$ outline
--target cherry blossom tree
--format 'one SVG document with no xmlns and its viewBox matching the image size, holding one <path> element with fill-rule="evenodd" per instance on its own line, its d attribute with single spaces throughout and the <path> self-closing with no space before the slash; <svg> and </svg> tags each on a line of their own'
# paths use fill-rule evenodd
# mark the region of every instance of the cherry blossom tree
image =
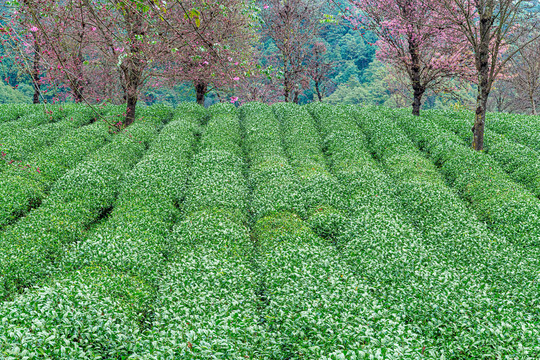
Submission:
<svg viewBox="0 0 540 360">
<path fill-rule="evenodd" d="M 303 87 L 307 87 L 309 83 L 308 64 L 312 55 L 311 50 L 320 28 L 321 10 L 322 3 L 316 0 L 262 0 L 263 8 L 262 17 L 264 21 L 263 30 L 265 36 L 271 39 L 277 48 L 278 65 L 281 70 L 281 84 L 283 97 L 286 102 L 298 102 Z"/>
<path fill-rule="evenodd" d="M 246 10 L 245 3 L 240 3 L 236 0 L 223 0 L 212 3 L 206 3 L 207 10 L 200 13 L 201 25 L 197 30 L 198 37 L 194 40 L 196 45 L 185 49 L 180 61 L 181 70 L 175 80 L 191 82 L 195 86 L 197 102 L 203 106 L 206 93 L 212 90 L 232 89 L 243 78 L 253 64 L 252 59 L 254 55 L 253 48 L 256 39 L 255 34 L 256 25 Z M 214 21 L 217 17 L 227 21 Z"/>
<path fill-rule="evenodd" d="M 34 0 L 22 4 L 20 11 L 28 16 L 20 17 L 24 26 L 34 27 L 41 36 L 40 50 L 47 63 L 49 79 L 66 85 L 76 100 L 90 103 L 113 98 L 119 91 L 122 95 L 120 100 L 126 104 L 126 118 L 123 125 L 127 126 L 134 121 L 136 104 L 142 91 L 149 86 L 161 86 L 194 79 L 204 80 L 205 84 L 222 82 L 221 78 L 225 77 L 229 83 L 239 77 L 230 69 L 244 61 L 237 58 L 246 54 L 243 47 L 237 45 L 249 38 L 248 33 L 235 36 L 249 18 L 248 0 L 207 1 L 203 0 L 177 1 L 113 0 L 67 0 L 61 3 L 53 0 Z M 230 58 L 230 62 L 221 61 Z"/>
<path fill-rule="evenodd" d="M 346 8 L 345 16 L 355 28 L 361 31 L 369 30 L 375 33 L 378 38 L 377 45 L 377 59 L 395 68 L 407 84 L 413 94 L 412 113 L 419 116 L 423 95 L 429 90 L 434 92 L 451 90 L 446 80 L 469 73 L 472 61 L 462 34 L 448 27 L 449 22 L 436 11 L 437 0 L 350 0 L 352 7 Z"/>
<path fill-rule="evenodd" d="M 456 31 L 461 33 L 468 48 L 472 55 L 478 92 L 476 104 L 476 112 L 474 125 L 472 129 L 473 135 L 472 147 L 477 150 L 483 150 L 485 121 L 488 98 L 495 82 L 502 74 L 509 61 L 527 45 L 539 40 L 538 34 L 529 37 L 527 41 L 519 43 L 527 34 L 531 34 L 533 29 L 538 29 L 540 22 L 538 14 L 527 12 L 531 2 L 523 0 L 440 0 L 431 6 L 438 12 L 440 18 L 448 24 L 449 31 Z"/>
</svg>

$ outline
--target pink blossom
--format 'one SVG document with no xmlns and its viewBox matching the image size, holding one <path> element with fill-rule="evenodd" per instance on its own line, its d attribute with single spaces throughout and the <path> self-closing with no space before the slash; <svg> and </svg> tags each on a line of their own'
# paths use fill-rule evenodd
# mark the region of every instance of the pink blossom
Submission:
<svg viewBox="0 0 540 360">
<path fill-rule="evenodd" d="M 238 77 L 234 77 L 233 79 L 234 81 L 238 81 L 241 79 Z"/>
<path fill-rule="evenodd" d="M 263 7 L 264 9 L 268 9 L 269 7 L 269 5 L 264 5 Z"/>
<path fill-rule="evenodd" d="M 231 98 L 230 102 L 234 104 L 236 102 L 240 99 L 239 98 L 235 96 L 231 97 Z"/>
<path fill-rule="evenodd" d="M 39 29 L 35 26 L 32 26 L 29 30 L 32 32 L 37 32 L 38 30 Z"/>
</svg>

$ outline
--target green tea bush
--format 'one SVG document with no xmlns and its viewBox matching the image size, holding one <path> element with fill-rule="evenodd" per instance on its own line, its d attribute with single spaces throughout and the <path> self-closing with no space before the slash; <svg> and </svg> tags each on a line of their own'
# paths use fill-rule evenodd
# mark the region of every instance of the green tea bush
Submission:
<svg viewBox="0 0 540 360">
<path fill-rule="evenodd" d="M 511 180 L 491 157 L 487 154 L 477 152 L 463 145 L 457 135 L 448 132 L 427 119 L 400 114 L 395 118 L 420 148 L 426 152 L 435 164 L 439 167 L 447 182 L 454 187 L 462 198 L 469 202 L 471 207 L 475 212 L 479 220 L 486 222 L 493 231 L 522 246 L 538 246 L 540 237 L 540 201 L 520 185 Z"/>
<path fill-rule="evenodd" d="M 342 197 L 339 196 L 340 186 L 336 178 L 331 175 L 326 169 L 326 164 L 320 143 L 321 139 L 310 115 L 306 109 L 295 104 L 277 103 L 273 108 L 281 124 L 283 143 L 291 164 L 300 178 L 301 186 L 302 202 L 308 213 L 309 212 L 324 205 L 335 206 L 335 202 Z M 300 214 L 305 217 L 308 214 Z"/>
<path fill-rule="evenodd" d="M 156 138 L 152 141 L 146 154 L 124 177 L 119 187 L 119 195 L 111 212 L 104 223 L 97 226 L 85 242 L 76 244 L 63 264 L 65 268 L 77 268 L 99 264 L 114 271 L 135 274 L 149 281 L 160 276 L 158 270 L 170 253 L 170 246 L 166 240 L 179 214 L 177 205 L 185 195 L 185 187 L 194 150 L 195 134 L 199 132 L 198 120 L 206 114 L 200 106 L 191 108 L 185 107 L 180 111 L 176 111 L 172 122 L 165 126 Z"/>
<path fill-rule="evenodd" d="M 540 197 L 540 154 L 539 152 L 524 145 L 509 140 L 505 135 L 501 135 L 492 131 L 488 128 L 485 132 L 485 136 L 484 143 L 486 151 L 493 159 L 497 161 L 501 168 L 510 175 L 513 180 L 523 185 L 537 197 Z M 463 140 L 465 146 L 472 142 L 472 132 L 470 132 L 471 122 L 465 117 L 458 117 L 462 113 L 455 114 L 430 112 L 428 116 L 429 120 L 434 122 L 446 129 L 453 132 Z"/>
<path fill-rule="evenodd" d="M 291 206 L 278 212 L 270 212 L 256 221 L 252 233 L 257 245 L 257 267 L 259 275 L 261 299 L 260 311 L 263 328 L 259 353 L 261 358 L 290 358 L 294 357 L 339 359 L 362 355 L 359 351 L 373 330 L 366 319 L 371 316 L 373 299 L 366 286 L 340 258 L 339 251 L 327 240 L 316 235 L 309 226 L 320 233 L 330 237 L 349 221 L 341 212 L 326 205 L 338 199 L 333 193 L 339 185 L 325 168 L 325 161 L 319 143 L 319 136 L 308 113 L 303 109 L 292 105 L 280 104 L 273 107 L 281 123 L 283 142 L 293 170 L 290 179 L 300 184 L 300 196 L 296 202 L 304 209 L 314 208 L 308 212 Z M 263 179 L 254 183 L 254 193 L 263 192 L 274 184 Z M 246 115 L 244 122 L 247 131 L 246 142 L 252 145 L 249 130 L 255 114 L 251 119 Z M 294 132 L 292 128 L 296 125 L 304 129 L 306 133 Z M 277 145 L 273 147 L 278 154 L 283 151 Z M 308 217 L 307 222 L 302 221 L 302 217 Z M 268 137 L 260 139 L 267 142 Z"/>
<path fill-rule="evenodd" d="M 248 205 L 246 196 L 247 188 L 247 183 L 243 173 L 244 164 L 242 160 L 230 152 L 226 151 L 202 150 L 194 159 L 195 165 L 190 180 L 191 185 L 189 189 L 184 208 L 185 212 L 189 213 L 205 209 L 227 209 L 232 212 L 235 212 L 240 221 L 247 222 L 247 213 Z"/>
<path fill-rule="evenodd" d="M 537 151 L 540 151 L 540 116 L 533 116 L 514 114 L 492 113 L 488 113 L 486 117 L 486 128 L 505 136 L 513 141 L 527 146 Z"/>
<path fill-rule="evenodd" d="M 420 292 L 416 295 L 417 303 L 414 313 L 415 320 L 425 324 L 427 319 L 436 320 L 441 324 L 451 323 L 460 324 L 459 329 L 451 332 L 436 330 L 430 325 L 420 327 L 425 335 L 431 337 L 432 346 L 446 356 L 451 355 L 450 349 L 459 348 L 470 357 L 516 353 L 524 354 L 535 348 L 535 341 L 526 331 L 520 332 L 525 350 L 515 347 L 510 350 L 497 347 L 499 336 L 497 329 L 501 315 L 510 323 L 518 321 L 522 312 L 537 317 L 537 312 L 532 310 L 535 297 L 530 280 L 536 266 L 534 262 L 523 261 L 524 253 L 506 240 L 491 233 L 444 182 L 434 165 L 415 148 L 399 126 L 383 115 L 367 111 L 361 112 L 360 123 L 377 148 L 376 152 L 398 186 L 398 196 L 410 220 L 423 235 L 425 254 L 437 254 L 437 261 L 424 261 L 431 275 L 439 278 L 439 282 L 430 285 L 430 292 L 426 294 Z M 444 297 L 446 306 L 459 308 L 461 304 L 467 303 L 472 312 L 481 316 L 482 321 L 471 326 L 468 320 L 455 315 L 435 313 L 431 309 Z M 515 296 L 502 296 L 510 288 L 519 293 L 522 304 L 519 310 L 506 304 Z M 502 312 L 496 315 L 486 309 L 485 295 Z M 517 274 L 510 279 L 500 282 L 495 280 L 501 272 Z M 503 258 L 508 261 L 504 266 L 493 260 Z M 479 271 L 491 280 L 476 276 Z M 442 280 L 442 273 L 452 275 Z M 472 346 L 471 338 L 475 339 L 476 347 Z M 479 327 L 483 336 L 477 336 Z"/>
<path fill-rule="evenodd" d="M 64 297 L 77 299 L 55 310 L 64 318 L 69 318 L 74 312 L 79 318 L 88 320 L 64 323 L 52 322 L 50 328 L 55 326 L 64 331 L 58 340 L 43 348 L 51 354 L 59 346 L 63 347 L 65 356 L 113 358 L 125 358 L 144 352 L 149 348 L 143 333 L 152 325 L 157 282 L 161 280 L 170 247 L 166 240 L 179 212 L 175 205 L 183 198 L 196 134 L 199 130 L 199 118 L 205 114 L 199 106 L 190 110 L 185 106 L 152 142 L 155 134 L 146 141 L 150 146 L 146 156 L 127 173 L 119 187 L 120 194 L 109 216 L 96 226 L 83 242 L 64 244 L 63 249 L 66 253 L 56 267 L 53 279 L 37 290 L 32 290 L 15 300 L 47 315 L 47 304 L 63 302 Z M 43 338 L 31 332 L 24 341 L 30 344 L 39 344 Z M 19 329 L 28 333 L 32 323 L 19 323 Z M 144 134 L 134 128 L 130 133 L 140 139 Z M 13 340 L 0 350 L 13 351 Z M 96 312 L 95 307 L 106 307 L 106 311 Z M 78 338 L 78 334 L 84 337 L 82 341 Z"/>
<path fill-rule="evenodd" d="M 377 187 L 390 190 L 386 199 L 401 200 L 399 204 L 383 208 L 380 200 L 364 197 L 364 206 L 359 208 L 353 226 L 343 233 L 342 242 L 345 256 L 371 284 L 375 284 L 388 309 L 388 315 L 407 327 L 418 338 L 411 343 L 411 338 L 400 337 L 410 351 L 420 344 L 425 347 L 426 353 L 435 358 L 455 356 L 457 348 L 464 357 L 473 357 L 488 354 L 509 354 L 520 350 L 514 347 L 510 352 L 496 345 L 500 341 L 498 316 L 485 309 L 486 304 L 480 289 L 494 287 L 491 299 L 504 292 L 508 282 L 492 283 L 501 269 L 500 262 L 492 259 L 509 258 L 522 259 L 524 254 L 512 255 L 515 249 L 503 239 L 497 240 L 467 209 L 446 186 L 434 167 L 424 159 L 396 127 L 380 114 L 366 111 L 361 121 L 377 149 L 376 154 L 394 179 L 387 179 L 385 185 L 381 176 Z M 505 305 L 509 298 L 501 300 L 499 307 L 508 321 L 516 322 L 521 311 L 529 311 L 529 316 L 537 316 L 530 312 L 533 289 L 530 279 L 534 262 L 526 264 L 521 260 L 503 269 L 505 273 L 517 273 L 512 286 L 529 303 L 518 310 Z M 339 127 L 340 117 L 319 109 L 321 129 L 340 131 L 348 130 Z M 459 317 L 459 309 L 465 304 L 488 324 L 469 326 L 470 317 Z M 527 334 L 532 327 L 519 333 L 526 338 L 528 347 L 520 353 L 525 354 L 533 349 L 534 339 Z M 446 332 L 439 324 L 460 324 L 458 329 Z M 405 219 L 392 214 L 392 209 L 402 209 Z M 491 278 L 486 282 L 477 277 L 479 270 Z M 367 157 L 359 148 L 356 152 L 364 162 Z M 402 220 L 411 220 L 420 234 Z M 476 328 L 482 326 L 482 336 L 477 336 Z M 335 136 L 326 138 L 331 142 L 342 137 Z M 351 148 L 347 154 L 351 159 L 355 154 Z M 425 271 L 430 277 L 421 276 Z M 443 308 L 455 310 L 438 311 Z"/>
<path fill-rule="evenodd" d="M 142 107 L 136 109 L 136 118 L 140 121 L 145 121 L 147 122 L 153 119 L 159 123 L 166 124 L 172 119 L 173 115 L 173 109 L 167 106 L 160 104 L 155 104 L 150 106 Z M 187 110 L 188 112 L 191 110 Z"/>
<path fill-rule="evenodd" d="M 54 266 L 64 255 L 64 246 L 85 238 L 87 229 L 111 208 L 119 191 L 122 177 L 141 157 L 146 147 L 156 136 L 155 126 L 149 126 L 145 124 L 134 124 L 128 131 L 134 137 L 122 136 L 116 137 L 113 142 L 94 153 L 83 162 L 60 178 L 51 188 L 49 194 L 40 207 L 0 234 L 0 244 L 4 251 L 0 255 L 3 266 L 0 270 L 0 277 L 2 284 L 0 298 L 12 297 L 16 292 L 34 284 L 54 271 Z"/>
<path fill-rule="evenodd" d="M 381 206 L 384 211 L 390 210 L 394 212 L 400 211 L 395 201 L 396 195 L 396 189 L 386 174 L 382 171 L 369 152 L 365 135 L 358 129 L 354 115 L 354 107 L 335 107 L 325 104 L 313 104 L 308 107 L 323 137 L 323 148 L 332 174 L 336 176 L 343 188 L 342 199 L 337 202 L 349 216 L 355 216 L 363 207 L 365 203 L 371 206 Z"/>
<path fill-rule="evenodd" d="M 10 122 L 18 119 L 26 114 L 34 112 L 40 108 L 34 105 L 24 104 L 15 104 L 0 104 L 0 124 Z"/>
<path fill-rule="evenodd" d="M 5 135 L 0 135 L 0 150 L 1 154 L 0 163 L 0 171 L 6 170 L 15 167 L 31 165 L 32 157 L 53 144 L 67 134 L 75 132 L 82 126 L 87 125 L 93 120 L 93 115 L 82 107 L 80 112 L 72 111 L 74 112 L 63 111 L 65 117 L 59 121 L 29 128 L 14 128 Z"/>
<path fill-rule="evenodd" d="M 120 310 L 125 293 L 117 292 L 119 288 L 143 295 L 146 289 L 140 287 L 134 279 L 119 277 L 96 270 L 90 271 L 71 273 L 48 287 L 39 288 L 0 306 L 2 317 L 0 321 L 0 352 L 5 359 L 54 359 L 75 358 L 79 359 L 118 358 L 132 353 L 137 346 L 140 333 L 136 317 L 128 317 Z"/>
<path fill-rule="evenodd" d="M 321 206 L 314 209 L 305 221 L 311 229 L 319 236 L 326 239 L 330 239 L 334 241 L 345 231 L 350 220 L 342 211 L 330 206 Z"/>
<path fill-rule="evenodd" d="M 268 158 L 273 159 L 280 159 L 285 157 L 281 142 L 281 136 L 280 127 L 270 107 L 261 104 L 252 102 L 245 105 L 240 108 L 244 133 L 244 145 L 248 154 L 251 167 L 255 167 L 261 163 L 268 161 Z"/>
<path fill-rule="evenodd" d="M 269 214 L 285 211 L 291 211 L 305 216 L 307 214 L 303 201 L 299 179 L 288 161 L 282 145 L 280 126 L 270 107 L 257 103 L 251 103 L 242 106 L 241 110 L 246 150 L 248 155 L 250 172 L 249 185 L 252 190 L 251 213 L 254 221 Z"/>
<path fill-rule="evenodd" d="M 477 359 L 534 359 L 540 357 L 538 291 L 539 248 L 534 246 L 534 211 L 527 229 L 505 223 L 503 219 L 517 220 L 511 207 L 539 201 L 502 171 L 516 172 L 523 162 L 470 151 L 459 137 L 436 126 L 438 114 L 413 118 L 391 109 L 313 104 L 303 108 L 293 104 L 264 105 L 252 102 L 238 109 L 229 104 L 218 104 L 206 110 L 192 102 L 172 110 L 158 105 L 137 109 L 138 121 L 124 132 L 113 136 L 103 121 L 68 132 L 51 145 L 31 155 L 41 169 L 27 178 L 12 170 L 3 172 L 6 197 L 19 194 L 6 203 L 7 214 L 26 215 L 0 231 L 0 358 L 179 359 Z M 78 106 L 67 106 L 45 123 L 60 124 Z M 121 121 L 124 107 L 108 106 L 101 110 L 111 120 Z M 26 121 L 28 131 L 42 126 Z M 3 123 L 16 125 L 22 118 Z"/>
<path fill-rule="evenodd" d="M 50 186 L 67 171 L 73 168 L 88 155 L 110 141 L 110 135 L 106 127 L 99 123 L 94 124 L 73 130 L 42 151 L 28 158 L 28 163 L 33 165 L 29 168 L 10 165 L 0 176 L 0 229 L 14 221 L 34 207 L 40 204 Z"/>
<path fill-rule="evenodd" d="M 189 215 L 175 230 L 173 237 L 176 249 L 174 260 L 165 270 L 159 285 L 159 294 L 155 306 L 155 314 L 152 331 L 148 336 L 151 347 L 141 354 L 141 358 L 198 358 L 227 357 L 237 359 L 253 356 L 255 339 L 259 332 L 254 298 L 257 282 L 247 255 L 252 244 L 246 227 L 229 216 L 216 211 L 206 210 Z"/>
<path fill-rule="evenodd" d="M 3 139 L 23 130 L 28 130 L 56 122 L 60 120 L 67 120 L 74 116 L 73 124 L 77 125 L 77 115 L 75 114 L 81 113 L 82 118 L 86 119 L 88 114 L 91 110 L 75 105 L 70 105 L 66 106 L 60 105 L 38 105 L 36 106 L 32 105 L 31 110 L 26 112 L 16 119 L 17 120 L 1 123 L 0 121 L 0 139 Z"/>
<path fill-rule="evenodd" d="M 387 353 L 392 353 L 394 342 L 387 328 L 382 334 L 372 323 L 379 317 L 377 301 L 372 295 L 368 284 L 355 274 L 347 264 L 340 259 L 339 250 L 330 245 L 328 241 L 315 235 L 307 225 L 296 214 L 280 213 L 261 218 L 256 224 L 253 231 L 259 246 L 258 262 L 261 275 L 264 279 L 263 298 L 265 305 L 261 310 L 264 329 L 261 333 L 262 341 L 259 352 L 261 358 L 292 358 L 296 357 L 337 359 L 350 358 L 361 358 L 369 353 L 369 347 L 386 348 Z"/>
<path fill-rule="evenodd" d="M 159 284 L 159 295 L 156 300 L 155 313 L 152 330 L 148 337 L 151 346 L 147 351 L 140 354 L 142 358 L 198 358 L 225 357 L 238 359 L 252 356 L 254 351 L 254 338 L 257 332 L 256 322 L 257 318 L 254 304 L 256 281 L 249 258 L 253 248 L 246 223 L 248 191 L 243 173 L 244 168 L 243 159 L 237 156 L 241 153 L 239 120 L 230 106 L 217 105 L 209 108 L 210 118 L 202 134 L 200 154 L 195 155 L 183 210 L 185 217 L 175 227 L 170 238 L 172 250 L 168 265 Z"/>
<path fill-rule="evenodd" d="M 205 127 L 205 132 L 200 146 L 206 151 L 214 150 L 217 151 L 233 152 L 237 157 L 241 157 L 244 155 L 241 147 L 241 137 L 240 126 L 238 116 L 223 114 L 219 114 L 213 117 L 212 117 Z"/>
</svg>

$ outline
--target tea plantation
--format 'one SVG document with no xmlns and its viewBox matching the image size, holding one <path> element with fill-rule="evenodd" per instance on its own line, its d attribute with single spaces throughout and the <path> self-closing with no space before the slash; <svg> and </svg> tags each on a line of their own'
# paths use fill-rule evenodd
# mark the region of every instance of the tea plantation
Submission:
<svg viewBox="0 0 540 360">
<path fill-rule="evenodd" d="M 475 152 L 469 147 L 473 114 L 429 112 L 414 118 L 405 110 L 345 106 L 248 103 L 240 108 L 221 103 L 207 109 L 187 103 L 173 109 L 158 105 L 140 109 L 136 123 L 116 134 L 89 109 L 75 105 L 49 106 L 46 114 L 40 106 L 1 105 L 0 114 L 0 359 L 525 359 L 540 359 L 540 117 L 491 114 L 486 126 L 486 152 Z M 98 110 L 109 119 L 118 119 L 124 109 L 111 106 Z"/>
</svg>

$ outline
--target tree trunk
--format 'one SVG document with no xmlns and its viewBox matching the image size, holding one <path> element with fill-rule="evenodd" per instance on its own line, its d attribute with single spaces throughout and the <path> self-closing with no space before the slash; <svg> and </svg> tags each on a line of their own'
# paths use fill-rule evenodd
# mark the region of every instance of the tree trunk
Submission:
<svg viewBox="0 0 540 360">
<path fill-rule="evenodd" d="M 145 64 L 144 57 L 139 39 L 144 33 L 142 23 L 143 25 L 143 20 L 142 15 L 134 11 L 130 10 L 124 15 L 127 22 L 131 24 L 128 34 L 130 41 L 131 39 L 129 53 L 130 55 L 122 65 L 122 69 L 125 77 L 126 115 L 125 121 L 122 127 L 126 127 L 130 125 L 135 121 L 136 111 L 136 107 L 138 100 L 138 91 L 141 84 L 141 80 L 143 76 Z"/>
<path fill-rule="evenodd" d="M 475 121 L 474 125 L 472 129 L 473 133 L 473 142 L 472 146 L 475 150 L 479 151 L 483 150 L 484 138 L 485 121 L 487 100 L 487 96 L 479 94 L 477 98 L 477 104 L 475 117 Z"/>
<path fill-rule="evenodd" d="M 415 117 L 420 115 L 420 110 L 422 103 L 421 101 L 425 90 L 422 86 L 415 86 L 413 85 L 414 92 L 413 107 L 412 113 Z"/>
<path fill-rule="evenodd" d="M 315 86 L 317 95 L 319 102 L 322 102 L 322 95 L 320 89 L 319 82 L 315 82 Z"/>
<path fill-rule="evenodd" d="M 39 72 L 39 58 L 40 48 L 38 43 L 37 40 L 34 43 L 35 50 L 34 57 L 33 65 L 32 80 L 34 88 L 33 103 L 34 104 L 39 104 L 40 102 L 40 95 Z"/>
<path fill-rule="evenodd" d="M 284 94 L 285 102 L 289 102 L 290 91 L 288 79 L 285 76 L 284 83 Z"/>
<path fill-rule="evenodd" d="M 419 52 L 418 45 L 416 42 L 416 40 L 411 37 L 409 40 L 409 49 L 411 57 L 411 81 L 414 93 L 413 98 L 413 107 L 412 114 L 415 116 L 419 116 L 422 103 L 421 104 L 422 97 L 425 91 L 425 87 L 422 85 L 421 74 L 421 69 Z"/>
<path fill-rule="evenodd" d="M 289 102 L 289 98 L 291 89 L 290 84 L 290 80 L 288 68 L 288 56 L 284 55 L 283 76 L 283 82 L 284 90 L 283 88 L 284 94 L 284 100 L 285 102 Z"/>
<path fill-rule="evenodd" d="M 135 121 L 135 117 L 136 107 L 138 100 L 138 91 L 142 74 L 142 70 L 137 63 L 129 62 L 127 67 L 125 69 L 125 75 L 127 79 L 126 89 L 125 93 L 126 103 L 126 115 L 123 127 L 126 127 L 130 125 Z"/>
<path fill-rule="evenodd" d="M 299 102 L 299 90 L 295 90 L 294 93 L 293 102 L 296 104 L 300 103 Z"/>
<path fill-rule="evenodd" d="M 75 103 L 82 103 L 83 101 L 84 82 L 83 75 L 83 64 L 84 60 L 81 52 L 79 51 L 78 55 L 78 59 L 75 76 L 77 77 L 75 81 L 74 97 Z"/>
<path fill-rule="evenodd" d="M 207 92 L 207 84 L 200 82 L 195 85 L 196 89 L 196 97 L 197 103 L 203 106 L 204 106 L 205 100 L 205 95 Z"/>
<path fill-rule="evenodd" d="M 480 38 L 478 48 L 475 52 L 475 63 L 478 74 L 478 92 L 476 108 L 475 121 L 474 125 L 472 129 L 473 135 L 473 141 L 472 146 L 474 150 L 481 151 L 484 147 L 484 137 L 485 119 L 487 108 L 487 103 L 490 90 L 489 57 L 490 34 L 491 22 L 491 12 L 483 10 L 480 17 Z"/>
<path fill-rule="evenodd" d="M 534 95 L 530 95 L 531 106 L 532 114 L 533 115 L 537 115 L 536 104 L 534 97 Z"/>
<path fill-rule="evenodd" d="M 136 105 L 138 101 L 138 97 L 136 91 L 134 92 L 128 92 L 127 98 L 126 115 L 124 127 L 126 127 L 130 125 L 135 121 L 135 117 Z"/>
</svg>

